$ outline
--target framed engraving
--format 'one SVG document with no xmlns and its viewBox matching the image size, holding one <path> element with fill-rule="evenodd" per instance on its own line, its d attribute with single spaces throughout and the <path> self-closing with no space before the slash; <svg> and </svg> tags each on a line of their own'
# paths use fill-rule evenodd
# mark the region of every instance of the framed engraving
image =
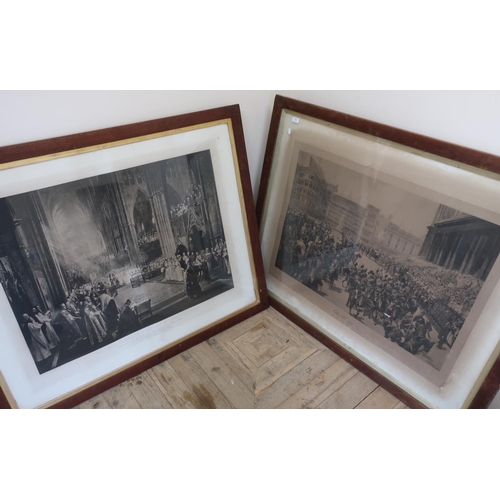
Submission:
<svg viewBox="0 0 500 500">
<path fill-rule="evenodd" d="M 258 203 L 263 255 L 272 305 L 355 364 L 359 368 L 412 407 L 447 408 L 487 406 L 497 391 L 496 370 L 490 371 L 498 356 L 500 333 L 496 304 L 500 291 L 500 207 L 498 207 L 500 158 L 279 96 L 276 99 Z"/>
<path fill-rule="evenodd" d="M 0 370 L 3 376 L 4 406 L 25 408 L 46 407 L 71 407 L 114 385 L 203 340 L 267 307 L 267 298 L 239 109 L 238 105 L 169 118 L 0 149 Z"/>
</svg>

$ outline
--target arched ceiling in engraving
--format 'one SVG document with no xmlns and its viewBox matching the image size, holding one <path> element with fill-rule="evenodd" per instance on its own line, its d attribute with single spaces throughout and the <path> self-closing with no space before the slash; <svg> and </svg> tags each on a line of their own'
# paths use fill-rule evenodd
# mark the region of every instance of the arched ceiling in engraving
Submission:
<svg viewBox="0 0 500 500">
<path fill-rule="evenodd" d="M 59 186 L 44 190 L 41 194 L 46 212 L 52 244 L 57 252 L 64 260 L 67 265 L 75 265 L 89 272 L 96 270 L 95 258 L 106 252 L 106 247 L 101 233 L 91 212 L 89 204 L 93 202 L 86 191 L 87 187 L 83 181 Z"/>
</svg>

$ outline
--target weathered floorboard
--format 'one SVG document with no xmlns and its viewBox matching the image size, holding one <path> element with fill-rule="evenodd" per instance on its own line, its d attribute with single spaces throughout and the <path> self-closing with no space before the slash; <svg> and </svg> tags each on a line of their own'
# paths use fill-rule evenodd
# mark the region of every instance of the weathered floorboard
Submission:
<svg viewBox="0 0 500 500">
<path fill-rule="evenodd" d="M 277 407 L 296 393 L 313 380 L 322 372 L 334 364 L 340 358 L 331 351 L 316 351 L 314 353 L 277 380 L 269 387 L 257 395 L 255 405 L 256 408 L 275 408 Z"/>
<path fill-rule="evenodd" d="M 75 409 L 110 409 L 110 408 L 106 400 L 103 395 L 104 394 L 100 394 L 96 396 L 75 407 Z"/>
<path fill-rule="evenodd" d="M 233 407 L 224 396 L 219 389 L 207 376 L 203 370 L 194 359 L 189 350 L 170 360 L 171 365 L 193 394 L 194 393 L 205 409 L 228 409 Z"/>
<path fill-rule="evenodd" d="M 377 384 L 360 372 L 359 372 L 343 385 L 340 389 L 336 391 L 319 405 L 317 408 L 327 409 L 353 409 L 364 399 L 377 388 Z"/>
<path fill-rule="evenodd" d="M 272 408 L 309 408 L 404 409 L 408 407 L 369 379 L 345 361 L 273 309 L 269 309 L 117 386 L 79 405 L 76 409 L 104 409 L 141 408 L 145 409 Z"/>
<path fill-rule="evenodd" d="M 188 409 L 203 408 L 203 406 L 196 396 L 186 385 L 167 360 L 149 370 L 152 378 L 156 383 L 165 397 L 174 409 Z"/>
<path fill-rule="evenodd" d="M 110 408 L 117 409 L 139 409 L 142 408 L 132 393 L 128 384 L 128 382 L 124 382 L 104 392 L 103 395 Z"/>
<path fill-rule="evenodd" d="M 378 387 L 365 399 L 355 408 L 358 409 L 391 409 L 395 407 L 399 402 L 399 400 L 384 389 L 382 387 Z"/>
<path fill-rule="evenodd" d="M 168 401 L 156 383 L 155 383 L 147 371 L 131 379 L 127 383 L 127 384 L 131 392 L 139 404 L 142 409 L 172 409 L 172 405 Z"/>
<path fill-rule="evenodd" d="M 208 340 L 208 344 L 212 350 L 214 350 L 221 359 L 233 372 L 237 373 L 239 378 L 247 387 L 252 392 L 254 392 L 256 383 L 256 374 L 255 369 L 249 369 L 242 361 L 242 357 L 238 356 L 239 350 L 237 349 L 232 349 L 232 343 L 224 344 L 219 342 L 216 337 Z"/>
<path fill-rule="evenodd" d="M 209 379 L 218 387 L 221 392 L 234 408 L 239 408 L 246 409 L 253 408 L 254 394 L 214 351 L 210 347 L 206 342 L 189 350 L 190 353 L 204 371 Z"/>
<path fill-rule="evenodd" d="M 340 358 L 337 362 L 316 376 L 317 377 L 278 407 L 282 409 L 290 409 L 315 408 L 319 405 L 359 372 L 344 360 Z"/>
<path fill-rule="evenodd" d="M 256 393 L 260 393 L 272 384 L 277 380 L 303 361 L 317 350 L 309 347 L 304 347 L 292 345 L 277 355 L 259 368 L 256 383 Z"/>
</svg>

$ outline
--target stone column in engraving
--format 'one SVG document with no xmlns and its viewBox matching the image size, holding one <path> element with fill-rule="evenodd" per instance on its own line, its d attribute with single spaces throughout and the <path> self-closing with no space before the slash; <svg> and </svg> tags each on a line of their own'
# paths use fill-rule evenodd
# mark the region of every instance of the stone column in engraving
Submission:
<svg viewBox="0 0 500 500">
<path fill-rule="evenodd" d="M 176 247 L 175 241 L 172 229 L 163 187 L 161 165 L 150 165 L 142 170 L 143 172 L 150 195 L 150 200 L 156 223 L 156 227 L 159 235 L 161 249 L 164 257 L 170 257 L 174 256 Z"/>
</svg>

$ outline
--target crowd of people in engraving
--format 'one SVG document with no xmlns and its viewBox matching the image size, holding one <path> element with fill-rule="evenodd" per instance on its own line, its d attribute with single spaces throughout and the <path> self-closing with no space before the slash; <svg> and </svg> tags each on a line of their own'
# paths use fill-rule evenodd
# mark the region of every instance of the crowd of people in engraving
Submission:
<svg viewBox="0 0 500 500">
<path fill-rule="evenodd" d="M 187 190 L 186 196 L 184 200 L 180 203 L 172 207 L 170 211 L 170 216 L 172 219 L 183 216 L 185 214 L 194 206 L 199 206 L 203 197 L 203 192 L 201 186 L 195 183 L 192 188 Z"/>
<path fill-rule="evenodd" d="M 185 245 L 179 240 L 175 255 L 175 259 L 166 259 L 163 264 L 162 271 L 164 278 L 168 281 L 176 282 L 181 275 L 185 285 L 185 289 L 187 296 L 193 299 L 198 297 L 201 293 L 200 282 L 205 281 L 209 283 L 213 281 L 217 269 L 218 278 L 227 278 L 232 276 L 226 242 L 220 238 L 212 249 L 207 248 L 198 252 L 189 252 Z"/>
<path fill-rule="evenodd" d="M 158 233 L 157 233 L 156 229 L 152 229 L 148 231 L 143 231 L 139 234 L 138 235 L 138 242 L 139 248 L 141 248 L 145 247 L 149 244 L 159 239 Z"/>
<path fill-rule="evenodd" d="M 0 200 L 0 280 L 34 359 L 40 372 L 60 366 L 144 327 L 149 326 L 225 292 L 234 286 L 210 154 L 208 150 L 139 167 L 50 187 L 44 192 L 31 192 Z M 18 229 L 13 219 L 13 213 L 30 214 L 37 212 L 36 220 Z"/>
<path fill-rule="evenodd" d="M 417 259 L 391 256 L 378 249 L 360 243 L 344 233 L 336 235 L 328 224 L 296 211 L 288 210 L 276 262 L 277 267 L 315 292 L 324 295 L 336 288 L 348 295 L 345 306 L 352 316 L 363 321 L 371 320 L 376 325 L 382 325 L 385 337 L 412 354 L 429 353 L 434 346 L 440 349 L 452 347 L 463 325 L 464 320 L 476 298 L 481 286 L 479 280 L 426 263 L 421 263 Z M 362 256 L 374 262 L 371 270 L 363 264 Z M 440 313 L 439 323 L 434 320 Z"/>
<path fill-rule="evenodd" d="M 54 355 L 62 349 L 69 351 L 86 346 L 90 349 L 134 332 L 141 328 L 141 323 L 136 312 L 135 304 L 128 298 L 120 308 L 115 298 L 124 286 L 136 279 L 143 283 L 152 278 L 157 278 L 162 282 L 182 285 L 186 296 L 193 300 L 201 296 L 201 285 L 203 281 L 210 283 L 216 279 L 231 278 L 231 269 L 225 240 L 219 239 L 213 249 L 206 248 L 198 253 L 189 251 L 179 240 L 175 256 L 165 259 L 161 258 L 142 266 L 128 266 L 98 275 L 94 274 L 90 277 L 75 265 L 68 268 L 68 277 L 72 285 L 71 292 L 63 303 L 52 309 L 44 312 L 37 306 L 33 307 L 20 277 L 13 271 L 2 268 L 0 277 L 7 296 L 16 314 L 27 344 L 36 363 L 43 364 L 46 360 L 51 361 Z"/>
<path fill-rule="evenodd" d="M 46 360 L 52 361 L 53 356 L 62 349 L 69 351 L 87 344 L 89 348 L 128 333 L 139 328 L 139 322 L 131 310 L 130 303 L 125 305 L 120 309 L 115 300 L 108 292 L 109 291 L 102 282 L 98 282 L 84 286 L 75 286 L 64 302 L 50 310 L 43 312 L 38 306 L 30 307 L 30 299 L 24 291 L 22 283 L 18 280 L 18 284 L 15 290 L 9 285 L 11 273 L 7 271 L 4 285 L 9 299 L 17 315 L 21 330 L 35 362 L 42 365 Z"/>
</svg>

